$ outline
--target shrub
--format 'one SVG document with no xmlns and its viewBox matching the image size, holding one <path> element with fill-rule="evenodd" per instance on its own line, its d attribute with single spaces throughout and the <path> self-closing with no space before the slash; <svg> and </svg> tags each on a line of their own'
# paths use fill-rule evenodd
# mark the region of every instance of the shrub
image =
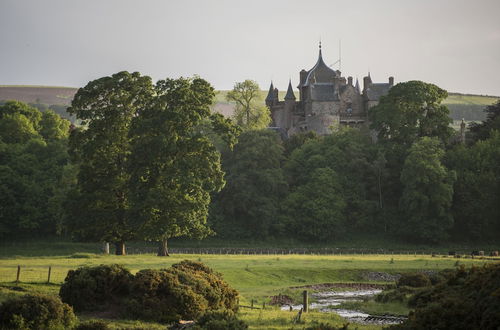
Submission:
<svg viewBox="0 0 500 330">
<path fill-rule="evenodd" d="M 409 315 L 409 319 L 400 325 L 391 327 L 394 329 L 496 329 L 500 323 L 500 271 L 500 263 L 494 263 L 479 268 L 473 267 L 468 269 L 461 267 L 451 273 L 444 274 L 446 279 L 432 287 L 424 289 L 410 300 L 409 304 L 417 309 Z"/>
<path fill-rule="evenodd" d="M 225 330 L 229 329 L 234 330 L 243 330 L 248 329 L 248 325 L 244 321 L 237 319 L 236 315 L 230 310 L 219 310 L 217 311 L 210 311 L 203 315 L 199 320 L 196 326 L 192 329 L 197 330 Z"/>
<path fill-rule="evenodd" d="M 48 296 L 38 294 L 36 295 L 26 295 L 10 299 L 3 302 L 0 306 L 0 329 L 18 329 L 51 330 L 72 328 L 77 319 L 73 312 L 72 308 L 68 305 L 62 302 L 58 297 Z"/>
<path fill-rule="evenodd" d="M 411 273 L 407 274 L 403 274 L 399 279 L 396 286 L 400 287 L 405 286 L 417 288 L 429 286 L 431 285 L 431 282 L 429 278 L 426 274 L 420 273 Z"/>
<path fill-rule="evenodd" d="M 111 304 L 116 304 L 123 296 L 127 295 L 130 283 L 133 277 L 131 273 L 121 265 L 102 265 L 94 267 L 82 267 L 76 270 L 70 270 L 67 275 L 63 284 L 60 289 L 60 296 L 63 301 L 71 305 L 76 311 L 96 310 L 100 310 Z"/>
<path fill-rule="evenodd" d="M 141 319 L 163 322 L 169 322 L 181 319 L 196 319 L 209 310 L 227 309 L 237 311 L 237 292 L 225 283 L 220 275 L 201 263 L 189 261 L 183 261 L 169 269 L 157 270 L 142 270 L 137 273 L 130 287 L 131 293 L 130 298 L 127 303 L 127 313 Z"/>
</svg>

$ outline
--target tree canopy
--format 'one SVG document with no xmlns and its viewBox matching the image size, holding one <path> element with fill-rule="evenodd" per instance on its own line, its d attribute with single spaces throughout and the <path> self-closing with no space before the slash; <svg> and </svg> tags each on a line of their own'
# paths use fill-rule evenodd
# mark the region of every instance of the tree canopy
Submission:
<svg viewBox="0 0 500 330">
<path fill-rule="evenodd" d="M 260 86 L 255 81 L 249 80 L 244 80 L 246 81 L 236 83 L 231 91 L 227 93 L 226 98 L 228 101 L 232 101 L 236 103 L 236 108 L 234 114 L 234 119 L 237 124 L 244 129 L 261 129 L 267 127 L 271 120 L 270 114 L 268 108 L 264 105 L 261 96 Z"/>
<path fill-rule="evenodd" d="M 408 81 L 410 82 L 400 83 L 390 89 L 388 95 L 381 97 L 380 101 L 378 105 L 370 109 L 369 114 L 369 118 L 371 122 L 371 128 L 377 132 L 379 140 L 383 142 L 392 142 L 402 144 L 409 146 L 417 139 L 424 136 L 435 137 L 439 138 L 442 142 L 447 143 L 453 131 L 449 126 L 451 122 L 448 108 L 440 103 L 448 96 L 446 91 L 433 84 L 427 83 L 420 81 Z"/>
</svg>

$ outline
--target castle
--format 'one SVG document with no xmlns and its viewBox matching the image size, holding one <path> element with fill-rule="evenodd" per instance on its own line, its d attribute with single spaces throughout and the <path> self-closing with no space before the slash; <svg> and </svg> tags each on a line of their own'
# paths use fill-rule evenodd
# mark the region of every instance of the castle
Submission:
<svg viewBox="0 0 500 330">
<path fill-rule="evenodd" d="M 388 83 L 373 83 L 370 74 L 363 78 L 363 88 L 362 92 L 357 79 L 354 86 L 352 77 L 342 77 L 340 71 L 332 69 L 323 62 L 320 42 L 318 61 L 309 71 L 300 70 L 299 98 L 297 102 L 290 80 L 284 101 L 280 101 L 278 97 L 278 89 L 273 86 L 272 81 L 265 102 L 271 112 L 272 122 L 271 126 L 279 130 L 288 137 L 299 132 L 314 131 L 320 135 L 330 134 L 333 129 L 341 125 L 360 127 L 367 126 L 368 122 L 367 115 L 370 108 L 378 104 L 380 97 L 387 94 L 394 83 L 394 78 L 389 76 Z"/>
</svg>

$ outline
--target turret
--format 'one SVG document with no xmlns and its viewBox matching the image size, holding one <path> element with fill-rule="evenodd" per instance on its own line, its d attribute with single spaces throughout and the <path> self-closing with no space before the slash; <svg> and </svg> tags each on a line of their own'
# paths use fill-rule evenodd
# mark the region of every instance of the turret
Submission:
<svg viewBox="0 0 500 330">
<path fill-rule="evenodd" d="M 392 86 L 394 85 L 394 77 L 390 76 L 392 77 L 389 77 L 389 85 Z"/>
<path fill-rule="evenodd" d="M 291 82 L 291 80 L 290 79 L 288 87 L 287 92 L 284 99 L 286 100 L 284 101 L 295 101 L 296 99 L 295 95 L 294 94 Z"/>
<path fill-rule="evenodd" d="M 278 94 L 275 89 L 272 82 L 271 82 L 268 94 L 265 100 L 266 105 L 269 107 L 273 106 L 274 104 L 278 102 L 278 99 L 277 94 Z"/>
<path fill-rule="evenodd" d="M 365 76 L 363 79 L 363 92 L 365 92 L 369 86 L 370 84 L 371 86 L 372 82 L 371 77 L 369 72 L 368 76 Z"/>
</svg>

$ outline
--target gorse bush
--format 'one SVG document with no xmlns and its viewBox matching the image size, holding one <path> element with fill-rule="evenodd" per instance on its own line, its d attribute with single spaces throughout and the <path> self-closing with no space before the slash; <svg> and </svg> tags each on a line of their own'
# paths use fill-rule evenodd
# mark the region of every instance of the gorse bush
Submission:
<svg viewBox="0 0 500 330">
<path fill-rule="evenodd" d="M 85 267 L 69 272 L 60 291 L 62 299 L 72 305 L 79 311 L 103 309 L 107 307 L 117 316 L 162 322 L 170 322 L 182 319 L 197 319 L 208 311 L 221 310 L 237 311 L 238 293 L 223 280 L 221 275 L 199 262 L 183 261 L 168 269 L 156 270 L 148 269 L 139 271 L 134 277 L 129 271 L 118 265 L 90 267 Z"/>
<path fill-rule="evenodd" d="M 72 308 L 68 305 L 64 303 L 57 297 L 41 295 L 25 295 L 4 301 L 0 306 L 0 329 L 45 330 L 69 329 L 73 327 L 77 320 Z"/>
<path fill-rule="evenodd" d="M 83 267 L 76 270 L 70 270 L 67 275 L 63 284 L 60 289 L 60 296 L 63 301 L 71 305 L 76 311 L 97 310 L 103 309 L 119 300 L 128 294 L 128 290 L 133 276 L 129 271 L 122 266 L 116 265 L 102 265 L 94 267 Z"/>
<path fill-rule="evenodd" d="M 433 286 L 422 290 L 409 300 L 409 305 L 415 308 L 414 312 L 410 313 L 408 320 L 400 325 L 391 328 L 394 329 L 497 329 L 500 324 L 500 262 L 479 267 L 466 268 L 462 267 L 451 273 L 443 273 L 444 280 Z"/>
<path fill-rule="evenodd" d="M 167 322 L 182 319 L 196 319 L 209 310 L 225 309 L 235 311 L 237 310 L 237 292 L 228 286 L 222 279 L 221 275 L 213 271 L 200 262 L 184 261 L 174 265 L 170 269 L 158 270 L 142 270 L 137 273 L 130 288 L 130 298 L 126 303 L 127 313 L 141 319 Z"/>
<path fill-rule="evenodd" d="M 429 286 L 431 285 L 431 281 L 427 275 L 422 273 L 411 273 L 409 274 L 403 274 L 399 279 L 397 282 L 397 286 L 400 287 L 407 286 L 416 288 Z"/>
</svg>

